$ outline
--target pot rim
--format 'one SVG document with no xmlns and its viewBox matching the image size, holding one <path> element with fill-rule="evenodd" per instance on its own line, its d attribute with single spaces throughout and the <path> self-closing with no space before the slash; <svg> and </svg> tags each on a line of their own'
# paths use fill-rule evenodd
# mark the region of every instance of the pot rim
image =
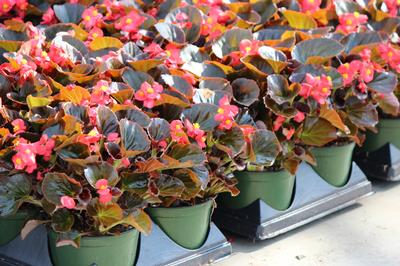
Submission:
<svg viewBox="0 0 400 266">
<path fill-rule="evenodd" d="M 171 207 L 157 206 L 150 206 L 146 208 L 148 209 L 181 209 L 191 209 L 203 207 L 203 206 L 213 202 L 214 200 L 214 198 L 210 197 L 212 198 L 207 199 L 206 201 L 202 203 L 189 206 L 175 206 Z"/>
<path fill-rule="evenodd" d="M 139 235 L 140 233 L 137 229 L 133 228 L 131 228 L 117 235 L 106 235 L 96 236 L 92 236 L 84 235 L 86 236 L 81 236 L 81 239 L 85 241 L 85 242 L 88 241 L 92 242 L 93 241 L 104 240 L 112 238 L 115 239 L 126 237 L 127 237 L 127 235 L 131 233 L 135 233 L 135 230 Z M 48 232 L 53 235 L 54 235 L 58 234 L 52 228 L 48 228 Z"/>
</svg>

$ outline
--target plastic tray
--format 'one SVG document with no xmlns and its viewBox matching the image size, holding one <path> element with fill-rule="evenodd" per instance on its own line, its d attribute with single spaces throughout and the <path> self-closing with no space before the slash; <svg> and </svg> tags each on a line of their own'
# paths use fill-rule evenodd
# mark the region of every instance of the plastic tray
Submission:
<svg viewBox="0 0 400 266">
<path fill-rule="evenodd" d="M 285 211 L 279 211 L 272 208 L 263 201 L 259 199 L 254 202 L 250 205 L 244 208 L 238 209 L 217 208 L 214 217 L 214 221 L 220 228 L 254 240 L 262 240 L 274 237 L 332 213 L 351 205 L 361 198 L 373 194 L 371 184 L 357 165 L 353 163 L 350 177 L 348 183 L 344 186 L 339 188 L 332 186 L 325 181 L 307 164 L 304 163 L 300 165 L 296 178 L 296 183 L 294 197 L 290 208 Z"/>
<path fill-rule="evenodd" d="M 400 150 L 395 145 L 388 143 L 379 149 L 375 151 L 371 152 L 357 152 L 354 157 L 360 167 L 365 173 L 368 177 L 378 179 L 389 181 L 400 181 Z"/>
<path fill-rule="evenodd" d="M 213 223 L 211 223 L 208 238 L 201 248 L 194 250 L 188 250 L 178 245 L 167 236 L 163 232 L 157 225 L 153 224 L 153 228 L 152 233 L 148 236 L 141 235 L 139 252 L 136 266 L 181 265 L 201 265 L 221 260 L 232 253 L 232 249 L 230 244 L 223 235 Z M 7 245 L 0 247 L 0 266 L 52 266 L 48 250 L 47 235 L 46 229 L 43 226 L 38 228 L 33 232 L 23 241 L 18 237 Z"/>
</svg>

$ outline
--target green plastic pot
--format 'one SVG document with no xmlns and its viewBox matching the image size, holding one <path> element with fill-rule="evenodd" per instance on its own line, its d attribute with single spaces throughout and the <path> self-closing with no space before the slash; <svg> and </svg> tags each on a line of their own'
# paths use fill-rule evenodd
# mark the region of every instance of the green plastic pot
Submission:
<svg viewBox="0 0 400 266">
<path fill-rule="evenodd" d="M 273 208 L 279 210 L 285 210 L 290 207 L 291 202 L 294 189 L 295 180 L 295 176 L 284 170 L 279 171 L 269 171 L 257 172 L 247 171 L 235 172 L 235 176 L 238 180 L 238 184 L 237 186 L 240 191 L 239 195 L 235 197 L 231 197 L 230 194 L 226 193 L 221 194 L 218 203 L 225 207 L 236 209 L 246 207 L 258 199 L 261 199 Z"/>
<path fill-rule="evenodd" d="M 379 133 L 375 133 L 368 131 L 366 140 L 361 150 L 368 151 L 373 151 L 378 149 L 388 143 L 391 143 L 400 148 L 400 119 L 381 119 L 377 126 L 378 132 Z"/>
<path fill-rule="evenodd" d="M 147 210 L 152 219 L 164 232 L 167 235 L 176 243 L 185 248 L 190 249 L 196 249 L 201 247 L 204 243 L 208 235 L 210 221 L 213 205 L 213 200 L 210 200 L 204 203 L 192 206 L 182 207 L 172 207 L 168 208 L 160 207 L 153 207 L 147 208 Z"/>
<path fill-rule="evenodd" d="M 353 151 L 355 147 L 355 143 L 353 142 L 348 144 L 340 146 L 334 146 L 313 148 L 312 152 L 316 159 L 317 165 L 313 167 L 316 172 L 326 181 L 330 184 L 337 187 L 342 187 L 347 183 L 352 163 L 352 157 Z"/>
<path fill-rule="evenodd" d="M 67 246 L 56 247 L 57 234 L 53 230 L 49 230 L 49 239 L 50 253 L 54 266 L 89 266 L 93 265 L 100 266 L 109 266 L 113 265 L 124 266 L 130 266 L 134 265 L 137 251 L 139 233 L 137 230 L 133 229 L 118 235 L 114 236 L 82 237 L 80 243 L 80 248 L 76 248 L 69 245 Z"/>
<path fill-rule="evenodd" d="M 0 245 L 5 245 L 16 238 L 20 233 L 22 228 L 32 215 L 29 212 L 25 211 L 20 211 L 16 213 L 16 214 L 4 217 L 0 217 Z"/>
</svg>

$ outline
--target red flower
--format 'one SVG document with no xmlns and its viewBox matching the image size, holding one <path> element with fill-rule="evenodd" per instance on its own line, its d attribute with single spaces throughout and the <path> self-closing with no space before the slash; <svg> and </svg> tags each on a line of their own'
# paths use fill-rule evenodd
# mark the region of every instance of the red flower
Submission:
<svg viewBox="0 0 400 266">
<path fill-rule="evenodd" d="M 129 33 L 136 33 L 141 25 L 146 19 L 138 14 L 134 11 L 131 11 L 129 14 L 123 17 L 115 24 L 115 28 Z"/>
<path fill-rule="evenodd" d="M 254 133 L 255 132 L 255 128 L 253 126 L 247 125 L 241 125 L 240 128 L 242 131 L 246 142 L 250 142 L 251 141 L 251 137 Z"/>
<path fill-rule="evenodd" d="M 55 14 L 52 8 L 48 8 L 46 12 L 44 13 L 42 17 L 42 21 L 41 24 L 48 25 L 49 25 L 57 23 L 57 18 L 56 20 Z"/>
<path fill-rule="evenodd" d="M 258 41 L 256 40 L 251 40 L 245 39 L 241 41 L 239 45 L 240 51 L 242 55 L 242 56 L 253 55 L 257 55 L 258 53 Z"/>
<path fill-rule="evenodd" d="M 82 14 L 83 21 L 82 22 L 86 29 L 90 30 L 92 28 L 96 26 L 100 26 L 100 24 L 103 18 L 103 15 L 97 11 L 99 10 L 95 9 L 97 8 L 92 6 L 85 10 L 84 11 Z"/>
<path fill-rule="evenodd" d="M 273 123 L 273 131 L 278 131 L 281 127 L 285 121 L 286 119 L 286 118 L 282 116 L 278 116 Z"/>
<path fill-rule="evenodd" d="M 110 202 L 112 199 L 112 194 L 110 190 L 111 189 L 105 189 L 103 190 L 99 190 L 96 192 L 100 195 L 99 200 L 99 202 L 102 204 L 106 204 Z"/>
<path fill-rule="evenodd" d="M 295 129 L 292 127 L 288 128 L 290 129 L 286 128 L 283 128 L 282 132 L 284 136 L 285 136 L 287 140 L 290 140 L 295 132 Z"/>
<path fill-rule="evenodd" d="M 318 11 L 320 9 L 321 1 L 322 0 L 300 0 L 299 3 L 301 7 L 301 11 L 304 12 L 310 12 L 312 13 Z"/>
<path fill-rule="evenodd" d="M 216 121 L 220 122 L 219 127 L 221 129 L 228 129 L 228 130 L 232 127 L 234 122 L 234 118 L 237 114 L 239 110 L 237 106 L 233 105 L 230 105 L 230 103 L 229 98 L 225 95 L 224 97 L 219 100 L 219 107 L 217 111 L 217 113 L 214 118 Z"/>
<path fill-rule="evenodd" d="M 365 15 L 358 12 L 353 12 L 355 13 L 346 13 L 342 15 L 339 16 L 339 21 L 340 25 L 337 26 L 337 31 L 341 31 L 345 34 L 350 34 L 348 33 L 356 32 L 360 26 L 368 21 L 368 17 Z"/>
<path fill-rule="evenodd" d="M 67 54 L 60 48 L 54 45 L 50 45 L 50 49 L 49 50 L 48 55 L 52 61 L 60 66 L 66 66 L 69 64 L 70 60 Z"/>
<path fill-rule="evenodd" d="M 325 104 L 326 100 L 326 98 L 330 95 L 332 87 L 331 77 L 323 75 L 320 77 L 315 77 L 311 74 L 307 73 L 303 82 L 301 85 L 302 86 L 299 95 L 305 98 L 306 99 L 311 96 L 312 97 L 320 104 Z"/>
<path fill-rule="evenodd" d="M 12 9 L 15 4 L 15 0 L 0 0 L 0 15 L 4 15 L 6 14 Z"/>
<path fill-rule="evenodd" d="M 171 136 L 172 140 L 178 142 L 176 143 L 185 144 L 189 143 L 188 137 L 184 131 L 183 128 L 183 123 L 179 120 L 173 120 L 170 124 L 170 128 Z"/>
<path fill-rule="evenodd" d="M 99 179 L 95 184 L 96 189 L 99 190 L 104 190 L 108 188 L 108 180 L 106 179 Z"/>
<path fill-rule="evenodd" d="M 298 123 L 301 123 L 305 118 L 305 114 L 302 112 L 298 111 L 294 117 L 294 121 Z"/>
<path fill-rule="evenodd" d="M 21 119 L 17 119 L 15 120 L 11 123 L 13 126 L 13 130 L 15 134 L 17 134 L 25 131 L 26 129 L 26 127 L 24 121 Z"/>
<path fill-rule="evenodd" d="M 51 154 L 55 146 L 55 140 L 51 138 L 49 139 L 47 135 L 45 134 L 43 135 L 42 135 L 39 141 L 35 143 L 34 143 L 36 150 L 36 154 L 41 155 L 43 156 L 46 161 L 50 160 L 51 156 Z"/>
<path fill-rule="evenodd" d="M 186 119 L 185 121 L 185 125 L 187 129 L 187 135 L 192 138 L 195 139 L 198 144 L 201 148 L 205 148 L 206 146 L 205 142 L 206 140 L 205 133 L 204 131 L 200 129 L 200 125 L 197 123 L 191 124 L 189 120 Z"/>
<path fill-rule="evenodd" d="M 156 100 L 159 100 L 161 97 L 160 93 L 163 91 L 163 88 L 159 83 L 155 82 L 151 85 L 147 82 L 143 82 L 139 90 L 134 94 L 136 100 L 141 101 L 143 101 L 143 105 L 148 108 L 153 108 Z"/>
<path fill-rule="evenodd" d="M 183 62 L 180 56 L 180 49 L 173 44 L 169 43 L 165 48 L 165 53 L 167 56 L 168 57 L 166 61 L 165 62 L 168 66 L 177 68 L 179 66 L 177 65 L 183 64 Z"/>
<path fill-rule="evenodd" d="M 352 62 L 343 64 L 338 67 L 338 72 L 342 75 L 344 83 L 345 87 L 346 86 L 352 83 L 355 77 L 360 69 L 361 65 L 362 65 L 361 61 L 357 60 L 353 60 Z"/>
<path fill-rule="evenodd" d="M 72 198 L 68 196 L 62 196 L 60 200 L 62 207 L 69 209 L 74 209 L 76 206 L 75 200 Z"/>
</svg>

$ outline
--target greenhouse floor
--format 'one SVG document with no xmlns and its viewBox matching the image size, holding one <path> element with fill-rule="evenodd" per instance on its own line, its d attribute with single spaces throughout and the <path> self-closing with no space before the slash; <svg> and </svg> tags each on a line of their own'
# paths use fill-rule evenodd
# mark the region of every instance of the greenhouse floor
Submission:
<svg viewBox="0 0 400 266">
<path fill-rule="evenodd" d="M 391 266 L 400 266 L 400 183 L 389 183 L 378 181 L 373 181 L 373 188 L 376 193 L 370 197 L 362 199 L 359 203 L 336 213 L 273 239 L 257 242 L 253 242 L 234 235 L 228 235 L 233 247 L 233 256 L 214 265 L 219 266 L 249 265 L 256 266 L 304 266 L 324 265 L 335 266 L 374 266 L 378 265 Z"/>
</svg>

